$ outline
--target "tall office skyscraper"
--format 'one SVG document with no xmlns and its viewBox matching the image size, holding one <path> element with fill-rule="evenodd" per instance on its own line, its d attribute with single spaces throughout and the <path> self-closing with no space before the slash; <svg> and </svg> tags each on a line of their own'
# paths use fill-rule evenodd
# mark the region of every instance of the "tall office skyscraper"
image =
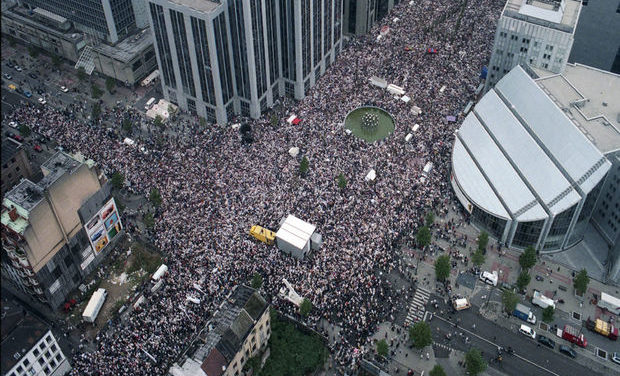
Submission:
<svg viewBox="0 0 620 376">
<path fill-rule="evenodd" d="M 235 114 L 257 118 L 261 112 L 272 106 L 277 97 L 287 94 L 301 100 L 335 58 L 341 47 L 342 0 L 224 0 L 220 1 L 166 0 L 149 0 L 149 12 L 162 79 L 164 96 L 185 110 L 205 117 L 210 121 L 224 124 Z"/>
<path fill-rule="evenodd" d="M 581 8 L 581 2 L 577 0 L 508 0 L 498 22 L 485 88 L 485 92 L 495 85 L 504 75 L 517 65 L 529 66 L 555 73 L 561 73 L 566 65 L 572 46 L 575 31 Z"/>
<path fill-rule="evenodd" d="M 345 0 L 344 5 L 344 16 L 343 21 L 344 29 L 344 33 L 350 35 L 364 35 L 372 28 L 374 24 L 383 18 L 400 0 Z"/>
<path fill-rule="evenodd" d="M 131 0 L 21 0 L 26 5 L 32 7 L 39 7 L 64 17 L 73 22 L 78 29 L 87 32 L 92 32 L 98 37 L 111 43 L 115 43 L 132 33 L 136 28 L 136 21 Z M 145 0 L 132 0 L 136 3 Z"/>
</svg>

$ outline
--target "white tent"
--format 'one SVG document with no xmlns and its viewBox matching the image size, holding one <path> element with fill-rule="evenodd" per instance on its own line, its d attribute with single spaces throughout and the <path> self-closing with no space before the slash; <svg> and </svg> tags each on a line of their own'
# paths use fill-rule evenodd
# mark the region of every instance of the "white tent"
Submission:
<svg viewBox="0 0 620 376">
<path fill-rule="evenodd" d="M 295 119 L 296 119 L 296 115 L 294 114 L 292 114 L 287 120 L 287 122 L 290 126 Z"/>
<path fill-rule="evenodd" d="M 376 76 L 372 76 L 369 80 L 370 84 L 381 88 L 385 89 L 388 85 L 387 81 L 383 79 Z"/>
<path fill-rule="evenodd" d="M 410 97 L 405 95 L 406 96 L 402 96 L 401 99 L 402 101 L 406 103 L 410 102 L 411 98 Z"/>
<path fill-rule="evenodd" d="M 129 146 L 133 146 L 135 145 L 135 141 L 131 139 L 126 137 L 123 142 L 125 144 Z"/>
<path fill-rule="evenodd" d="M 417 131 L 419 127 L 419 124 L 416 123 L 413 127 L 413 129 L 412 127 L 413 132 Z"/>
<path fill-rule="evenodd" d="M 288 152 L 291 156 L 291 157 L 295 157 L 299 154 L 300 150 L 298 147 L 291 147 Z"/>
<path fill-rule="evenodd" d="M 406 135 L 405 140 L 407 142 L 409 142 L 413 136 L 414 135 L 410 133 Z"/>
<path fill-rule="evenodd" d="M 374 181 L 376 177 L 376 171 L 373 169 L 371 169 L 368 173 L 365 178 L 365 181 Z"/>
<path fill-rule="evenodd" d="M 421 110 L 418 106 L 414 105 L 413 107 L 412 105 L 411 113 L 415 115 L 417 115 L 421 114 Z"/>
<path fill-rule="evenodd" d="M 439 90 L 440 93 L 443 93 L 445 91 L 446 87 L 444 84 Z"/>
<path fill-rule="evenodd" d="M 239 123 L 235 123 L 231 125 L 231 128 L 234 130 L 238 130 L 241 126 L 241 124 Z"/>
<path fill-rule="evenodd" d="M 399 86 L 393 84 L 389 84 L 387 87 L 387 91 L 395 95 L 401 95 L 401 96 L 405 94 L 405 92 L 403 88 Z"/>
</svg>

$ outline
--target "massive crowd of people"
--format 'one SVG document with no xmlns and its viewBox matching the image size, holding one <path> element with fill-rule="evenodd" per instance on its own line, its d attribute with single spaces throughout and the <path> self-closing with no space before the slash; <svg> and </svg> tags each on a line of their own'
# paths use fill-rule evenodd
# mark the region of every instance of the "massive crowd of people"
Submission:
<svg viewBox="0 0 620 376">
<path fill-rule="evenodd" d="M 276 297 L 284 277 L 314 306 L 306 323 L 318 329 L 320 320 L 343 328 L 332 352 L 339 365 L 349 367 L 355 362 L 356 349 L 369 349 L 367 337 L 394 312 L 397 293 L 377 271 L 399 268 L 391 247 L 395 238 L 414 234 L 429 209 L 441 216 L 446 213 L 451 201 L 450 174 L 450 155 L 457 123 L 448 123 L 445 116 L 458 116 L 480 83 L 479 71 L 489 58 L 496 21 L 503 2 L 498 0 L 463 1 L 441 0 L 416 0 L 413 5 L 404 0 L 366 36 L 352 40 L 304 100 L 294 103 L 284 100 L 285 115 L 275 127 L 267 116 L 251 121 L 254 143 L 242 143 L 239 132 L 229 127 L 203 125 L 196 121 L 183 121 L 181 136 L 166 136 L 155 143 L 159 130 L 150 125 L 153 137 L 139 141 L 150 153 L 124 144 L 99 122 L 91 125 L 70 115 L 78 108 L 59 110 L 47 107 L 17 109 L 10 117 L 55 140 L 67 149 L 98 161 L 108 174 L 117 170 L 125 176 L 132 192 L 146 194 L 155 187 L 163 198 L 153 231 L 155 244 L 166 253 L 169 272 L 163 288 L 152 294 L 146 289 L 147 302 L 142 310 L 132 312 L 126 321 L 115 321 L 97 338 L 97 351 L 75 354 L 72 375 L 163 375 L 196 331 L 200 330 L 230 289 L 236 284 L 247 283 L 255 271 L 263 275 L 265 294 L 280 311 L 292 313 L 295 307 Z M 257 242 L 247 234 L 254 223 L 276 230 L 280 220 L 290 213 L 317 226 L 324 239 L 323 247 L 302 261 L 284 255 L 276 248 Z M 385 109 L 395 118 L 396 129 L 388 139 L 371 144 L 346 133 L 342 124 L 348 111 L 370 102 Z M 373 75 L 402 87 L 412 99 L 408 104 L 368 82 Z M 103 109 L 102 118 L 116 127 L 129 115 L 134 125 L 147 121 L 129 110 Z M 300 157 L 306 156 L 311 164 L 305 177 L 299 174 Z M 424 184 L 420 180 L 424 163 L 431 161 L 434 167 Z M 292 112 L 303 120 L 299 125 L 290 125 L 284 120 Z M 346 189 L 338 188 L 336 177 L 341 173 L 347 178 Z M 378 173 L 375 182 L 363 180 L 370 168 Z M 389 32 L 378 41 L 379 26 L 389 25 Z M 301 148 L 299 157 L 293 158 L 287 151 L 294 146 Z M 200 305 L 186 301 L 187 294 L 201 297 Z M 412 104 L 423 111 L 417 116 L 411 112 Z M 192 285 L 199 284 L 205 293 L 198 293 Z M 405 143 L 406 134 L 414 133 L 413 139 Z M 438 50 L 436 54 L 428 54 L 428 47 Z M 420 125 L 416 133 L 411 130 L 415 123 Z"/>
</svg>

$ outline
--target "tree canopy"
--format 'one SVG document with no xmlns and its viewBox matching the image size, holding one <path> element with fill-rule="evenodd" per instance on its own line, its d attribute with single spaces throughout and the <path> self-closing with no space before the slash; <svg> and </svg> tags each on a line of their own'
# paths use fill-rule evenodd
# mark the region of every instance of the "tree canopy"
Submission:
<svg viewBox="0 0 620 376">
<path fill-rule="evenodd" d="M 430 244 L 431 240 L 431 233 L 428 227 L 424 226 L 418 230 L 418 231 L 416 235 L 416 241 L 418 245 L 421 249 L 423 249 Z"/>
<path fill-rule="evenodd" d="M 519 275 L 517 279 L 517 286 L 520 291 L 524 289 L 530 282 L 531 281 L 531 277 L 527 271 L 528 270 L 523 270 Z"/>
<path fill-rule="evenodd" d="M 520 266 L 524 269 L 529 269 L 535 265 L 536 263 L 536 252 L 533 246 L 528 246 L 525 250 L 519 257 L 519 262 Z"/>
<path fill-rule="evenodd" d="M 389 350 L 387 342 L 386 343 L 385 339 L 382 339 L 378 341 L 376 345 L 377 350 L 377 354 L 384 357 L 387 356 Z"/>
<path fill-rule="evenodd" d="M 124 179 L 125 179 L 123 174 L 117 171 L 115 171 L 111 176 L 110 182 L 114 188 L 119 189 L 123 188 L 124 183 Z"/>
<path fill-rule="evenodd" d="M 425 226 L 429 227 L 429 228 L 433 225 L 435 218 L 434 213 L 431 211 L 430 211 L 426 214 L 425 219 Z"/>
<path fill-rule="evenodd" d="M 312 309 L 312 303 L 306 298 L 304 298 L 299 308 L 300 313 L 303 317 L 307 317 Z"/>
<path fill-rule="evenodd" d="M 472 263 L 477 266 L 479 266 L 483 264 L 485 260 L 485 257 L 482 251 L 483 250 L 477 249 L 472 255 Z"/>
<path fill-rule="evenodd" d="M 590 280 L 587 273 L 586 269 L 583 269 L 575 276 L 574 281 L 574 287 L 577 292 L 579 295 L 583 295 L 586 291 Z"/>
<path fill-rule="evenodd" d="M 442 281 L 443 281 L 449 276 L 451 268 L 450 259 L 448 255 L 443 255 L 438 257 L 435 263 L 435 272 L 437 280 Z"/>
<path fill-rule="evenodd" d="M 299 171 L 302 175 L 304 175 L 308 172 L 309 166 L 309 161 L 305 155 L 300 162 Z"/>
<path fill-rule="evenodd" d="M 345 189 L 347 184 L 347 180 L 346 179 L 342 173 L 340 173 L 337 178 L 337 183 L 340 190 L 344 190 Z"/>
<path fill-rule="evenodd" d="M 488 244 L 489 237 L 487 232 L 483 231 L 479 234 L 478 241 L 478 249 L 482 250 L 482 251 L 486 250 L 486 248 Z"/>
<path fill-rule="evenodd" d="M 256 272 L 257 273 L 254 273 L 251 284 L 252 288 L 257 289 L 258 289 L 262 286 L 263 280 L 263 279 L 260 273 Z"/>
<path fill-rule="evenodd" d="M 149 199 L 152 204 L 156 207 L 158 207 L 161 205 L 162 201 L 161 195 L 160 194 L 157 188 L 152 188 L 150 191 L 149 195 Z"/>
<path fill-rule="evenodd" d="M 502 302 L 504 306 L 505 311 L 508 313 L 512 313 L 515 309 L 519 301 L 519 298 L 513 291 L 509 290 L 504 290 L 502 296 Z"/>
<path fill-rule="evenodd" d="M 440 365 L 436 364 L 430 372 L 429 375 L 432 376 L 446 376 L 446 372 L 444 370 Z"/>
<path fill-rule="evenodd" d="M 465 357 L 465 361 L 466 367 L 468 374 L 473 376 L 477 375 L 487 369 L 487 365 L 485 361 L 484 361 L 481 355 L 479 349 L 473 348 L 467 352 Z"/>
<path fill-rule="evenodd" d="M 428 323 L 424 321 L 419 321 L 409 328 L 409 336 L 412 341 L 414 346 L 419 349 L 426 347 L 432 343 L 431 329 Z"/>
<path fill-rule="evenodd" d="M 548 322 L 552 322 L 555 310 L 553 306 L 549 306 L 544 309 L 543 310 L 543 321 Z"/>
</svg>

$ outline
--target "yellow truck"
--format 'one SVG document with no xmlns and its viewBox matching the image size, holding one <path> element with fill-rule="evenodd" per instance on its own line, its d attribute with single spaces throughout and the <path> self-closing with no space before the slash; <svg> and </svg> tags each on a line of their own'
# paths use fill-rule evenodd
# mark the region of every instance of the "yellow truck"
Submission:
<svg viewBox="0 0 620 376">
<path fill-rule="evenodd" d="M 268 245 L 273 245 L 275 241 L 276 236 L 274 232 L 268 229 L 261 227 L 263 226 L 253 225 L 250 230 L 250 235 L 256 239 Z"/>
</svg>

